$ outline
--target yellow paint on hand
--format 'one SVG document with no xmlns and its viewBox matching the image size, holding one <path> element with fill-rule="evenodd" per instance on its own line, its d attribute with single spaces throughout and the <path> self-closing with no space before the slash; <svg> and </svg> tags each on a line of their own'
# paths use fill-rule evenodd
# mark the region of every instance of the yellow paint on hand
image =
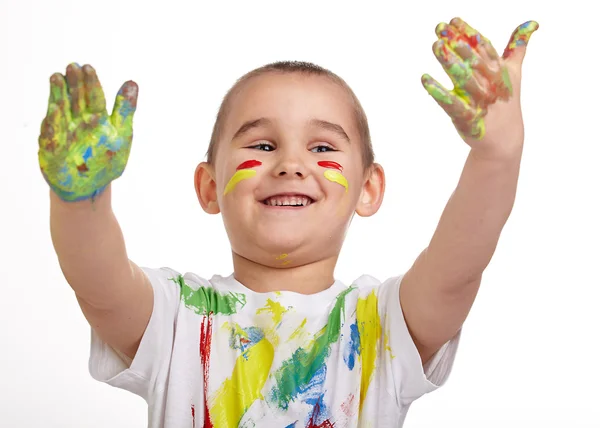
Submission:
<svg viewBox="0 0 600 428">
<path fill-rule="evenodd" d="M 237 428 L 242 417 L 256 399 L 263 399 L 261 392 L 267 379 L 273 361 L 274 353 L 273 345 L 264 337 L 244 354 L 237 357 L 231 377 L 225 380 L 215 394 L 210 411 L 210 415 L 214 426 L 220 428 Z"/>
<path fill-rule="evenodd" d="M 347 193 L 348 189 L 348 184 L 347 180 L 342 174 L 342 173 L 336 170 L 329 169 L 324 172 L 324 177 L 330 181 L 337 183 L 343 186 L 346 190 Z"/>
<path fill-rule="evenodd" d="M 249 169 L 242 170 L 238 170 L 232 177 L 227 184 L 224 191 L 224 195 L 226 195 L 233 190 L 238 183 L 243 180 L 248 179 L 256 175 L 256 171 Z"/>
<path fill-rule="evenodd" d="M 364 402 L 375 368 L 377 356 L 377 349 L 381 336 L 381 325 L 378 310 L 378 301 L 374 290 L 364 299 L 359 299 L 357 303 L 357 319 L 360 341 L 360 348 L 359 359 L 362 366 L 359 408 L 360 411 Z"/>
</svg>

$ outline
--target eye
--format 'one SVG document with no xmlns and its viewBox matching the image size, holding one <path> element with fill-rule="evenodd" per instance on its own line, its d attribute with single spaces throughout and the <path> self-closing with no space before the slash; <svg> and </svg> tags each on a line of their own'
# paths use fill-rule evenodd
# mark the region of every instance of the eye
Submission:
<svg viewBox="0 0 600 428">
<path fill-rule="evenodd" d="M 263 151 L 272 151 L 275 149 L 271 144 L 267 143 L 260 143 L 252 146 L 250 146 L 247 148 L 254 149 L 255 149 Z"/>
<path fill-rule="evenodd" d="M 336 151 L 335 149 L 327 145 L 319 145 L 310 149 L 311 152 L 316 153 L 320 153 L 327 152 Z"/>
</svg>

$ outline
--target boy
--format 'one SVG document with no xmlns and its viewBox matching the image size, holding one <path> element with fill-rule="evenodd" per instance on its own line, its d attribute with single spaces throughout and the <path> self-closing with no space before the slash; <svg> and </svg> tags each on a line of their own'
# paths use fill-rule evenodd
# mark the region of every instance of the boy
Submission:
<svg viewBox="0 0 600 428">
<path fill-rule="evenodd" d="M 308 63 L 275 63 L 253 71 L 238 81 L 225 97 L 216 120 L 206 160 L 196 170 L 195 185 L 200 206 L 210 214 L 221 213 L 232 248 L 234 274 L 224 277 L 216 275 L 209 280 L 169 269 L 142 269 L 129 260 L 119 225 L 111 209 L 111 182 L 122 174 L 129 155 L 138 85 L 127 81 L 118 93 L 112 115 L 108 116 L 103 92 L 93 67 L 70 64 L 65 76 L 53 74 L 48 114 L 41 128 L 39 159 L 43 175 L 51 188 L 51 233 L 61 267 L 92 329 L 90 372 L 95 379 L 140 395 L 149 403 L 149 427 L 401 427 L 412 401 L 442 385 L 449 375 L 462 327 L 513 204 L 524 138 L 519 96 L 521 68 L 527 42 L 538 24 L 530 21 L 516 28 L 501 58 L 489 42 L 460 19 L 438 25 L 434 53 L 456 86 L 451 92 L 425 74 L 422 84 L 452 119 L 458 131 L 471 150 L 457 187 L 449 201 L 431 241 L 406 274 L 381 283 L 369 276 L 361 276 L 349 287 L 332 278 L 335 264 L 353 214 L 370 217 L 378 211 L 384 192 L 384 169 L 374 162 L 366 116 L 350 88 L 335 74 Z"/>
</svg>

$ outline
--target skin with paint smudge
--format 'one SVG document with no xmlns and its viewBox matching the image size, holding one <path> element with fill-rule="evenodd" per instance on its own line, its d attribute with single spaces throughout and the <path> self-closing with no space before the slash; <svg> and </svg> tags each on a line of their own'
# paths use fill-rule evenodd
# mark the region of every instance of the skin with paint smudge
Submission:
<svg viewBox="0 0 600 428">
<path fill-rule="evenodd" d="M 330 161 L 321 161 L 317 163 L 320 167 L 328 168 L 332 169 L 327 169 L 324 173 L 325 178 L 332 182 L 340 184 L 342 186 L 348 191 L 348 183 L 346 179 L 342 173 L 343 169 L 341 165 L 336 162 Z"/>
<path fill-rule="evenodd" d="M 53 191 L 64 201 L 78 201 L 93 198 L 99 194 L 109 183 L 122 175 L 129 156 L 133 134 L 133 119 L 137 102 L 138 87 L 133 81 L 126 82 L 117 94 L 112 115 L 107 114 L 104 93 L 94 69 L 88 65 L 81 67 L 76 64 L 72 64 L 67 67 L 66 76 L 56 73 L 50 78 L 50 94 L 47 114 L 41 126 L 38 156 L 42 174 Z"/>
<path fill-rule="evenodd" d="M 531 20 L 519 26 L 513 33 L 502 57 L 499 56 L 489 40 L 483 36 L 460 18 L 453 18 L 449 24 L 441 23 L 436 27 L 437 40 L 433 46 L 433 52 L 454 85 L 453 90 L 448 90 L 426 73 L 422 78 L 423 86 L 450 117 L 459 133 L 468 142 L 482 140 L 486 134 L 486 126 L 489 107 L 497 102 L 508 102 L 513 96 L 514 89 L 512 83 L 516 73 L 511 73 L 511 57 L 515 47 L 526 45 L 532 33 L 537 30 L 538 24 Z"/>
<path fill-rule="evenodd" d="M 258 167 L 262 164 L 260 161 L 254 160 L 248 160 L 239 165 L 236 169 L 236 171 L 225 187 L 224 196 L 231 192 L 235 188 L 238 183 L 242 181 L 253 177 L 256 175 L 256 171 L 250 168 Z"/>
</svg>

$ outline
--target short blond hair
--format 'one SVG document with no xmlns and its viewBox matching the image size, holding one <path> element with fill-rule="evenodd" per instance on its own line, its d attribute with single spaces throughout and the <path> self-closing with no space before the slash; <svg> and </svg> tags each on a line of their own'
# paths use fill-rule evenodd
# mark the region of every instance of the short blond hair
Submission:
<svg viewBox="0 0 600 428">
<path fill-rule="evenodd" d="M 295 73 L 327 77 L 340 86 L 346 91 L 353 101 L 355 118 L 361 141 L 362 149 L 362 157 L 363 165 L 365 169 L 371 166 L 374 161 L 374 154 L 371 141 L 370 132 L 366 115 L 358 99 L 350 87 L 344 80 L 334 73 L 322 67 L 312 63 L 297 61 L 283 61 L 272 63 L 262 66 L 247 73 L 236 81 L 226 94 L 220 106 L 214 125 L 208 149 L 206 154 L 208 163 L 213 163 L 215 157 L 217 144 L 221 136 L 231 100 L 246 82 L 253 78 L 269 73 Z"/>
</svg>

